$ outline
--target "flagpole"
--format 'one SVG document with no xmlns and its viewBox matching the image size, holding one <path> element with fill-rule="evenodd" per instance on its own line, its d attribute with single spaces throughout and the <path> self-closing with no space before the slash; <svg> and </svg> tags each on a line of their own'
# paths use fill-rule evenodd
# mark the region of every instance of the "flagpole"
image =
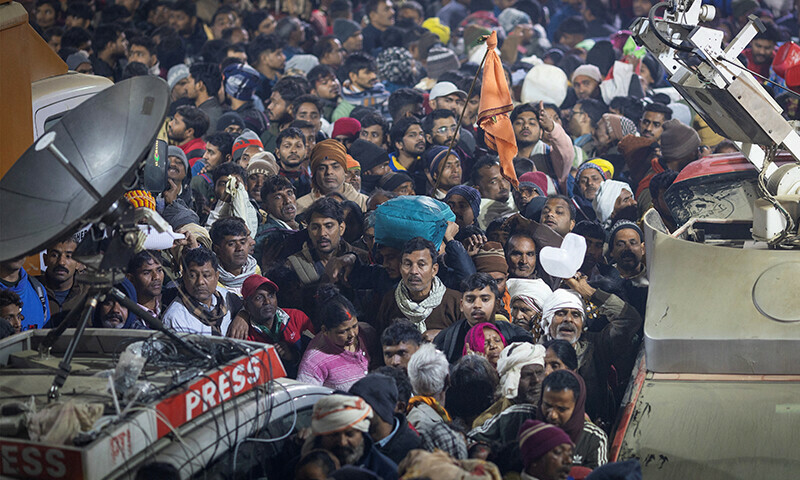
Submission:
<svg viewBox="0 0 800 480">
<path fill-rule="evenodd" d="M 487 49 L 472 82 L 463 108 L 457 122 L 457 132 L 461 127 L 464 115 L 476 83 L 489 52 L 488 47 Z M 441 176 L 449 156 L 452 151 L 457 135 L 454 134 L 450 142 L 446 153 L 437 170 L 437 176 L 432 194 L 435 196 L 439 186 L 441 178 Z M 487 35 L 480 38 L 479 43 L 483 43 L 490 37 Z"/>
</svg>

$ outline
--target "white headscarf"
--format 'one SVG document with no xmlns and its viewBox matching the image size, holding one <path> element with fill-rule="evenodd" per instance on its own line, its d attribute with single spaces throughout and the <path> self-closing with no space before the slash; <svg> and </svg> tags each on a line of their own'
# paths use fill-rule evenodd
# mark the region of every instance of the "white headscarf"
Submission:
<svg viewBox="0 0 800 480">
<path fill-rule="evenodd" d="M 503 349 L 500 355 L 497 366 L 498 373 L 501 377 L 500 382 L 501 394 L 506 398 L 511 399 L 516 397 L 518 393 L 518 387 L 521 370 L 525 365 L 536 364 L 544 366 L 544 360 L 546 349 L 541 345 L 534 345 L 528 342 L 514 342 Z"/>
<path fill-rule="evenodd" d="M 314 435 L 324 435 L 344 431 L 352 428 L 364 432 L 368 432 L 373 412 L 369 404 L 360 397 L 351 395 L 333 394 L 317 400 L 314 406 L 311 424 L 311 428 Z"/>
<path fill-rule="evenodd" d="M 613 212 L 615 203 L 617 199 L 623 190 L 627 190 L 633 195 L 631 188 L 627 183 L 614 180 L 605 180 L 600 186 L 593 202 L 593 207 L 601 223 L 607 222 Z"/>
<path fill-rule="evenodd" d="M 549 326 L 556 311 L 566 308 L 573 308 L 579 310 L 585 318 L 585 314 L 584 305 L 580 295 L 573 290 L 565 289 L 557 289 L 548 297 L 543 306 L 543 312 L 541 322 L 541 326 L 545 334 L 549 336 Z"/>
<path fill-rule="evenodd" d="M 545 301 L 552 293 L 551 288 L 541 279 L 508 279 L 506 284 L 512 304 L 516 298 L 520 298 L 530 306 L 534 307 L 531 303 L 532 301 L 540 312 Z"/>
</svg>

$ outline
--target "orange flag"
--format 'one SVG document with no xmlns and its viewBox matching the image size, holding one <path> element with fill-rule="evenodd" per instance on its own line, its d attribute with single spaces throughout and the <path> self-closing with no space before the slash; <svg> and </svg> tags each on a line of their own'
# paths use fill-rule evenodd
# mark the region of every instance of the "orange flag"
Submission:
<svg viewBox="0 0 800 480">
<path fill-rule="evenodd" d="M 494 30 L 486 41 L 487 53 L 484 66 L 478 117 L 478 124 L 485 132 L 485 143 L 492 149 L 498 153 L 502 174 L 516 189 L 519 184 L 513 165 L 513 161 L 518 151 L 514 132 L 508 113 L 514 108 L 501 62 L 495 50 L 497 43 L 497 34 Z"/>
</svg>

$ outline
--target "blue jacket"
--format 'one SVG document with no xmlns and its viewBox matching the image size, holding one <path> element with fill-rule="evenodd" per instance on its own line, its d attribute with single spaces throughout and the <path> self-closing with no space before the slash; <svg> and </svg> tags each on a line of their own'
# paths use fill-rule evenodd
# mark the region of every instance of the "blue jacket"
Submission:
<svg viewBox="0 0 800 480">
<path fill-rule="evenodd" d="M 0 283 L 0 289 L 11 290 L 19 295 L 23 304 L 22 311 L 24 318 L 22 325 L 22 330 L 35 329 L 43 328 L 50 318 L 49 302 L 47 296 L 44 286 L 39 282 L 28 275 L 24 268 L 20 269 L 20 281 L 14 286 L 9 288 Z"/>
</svg>

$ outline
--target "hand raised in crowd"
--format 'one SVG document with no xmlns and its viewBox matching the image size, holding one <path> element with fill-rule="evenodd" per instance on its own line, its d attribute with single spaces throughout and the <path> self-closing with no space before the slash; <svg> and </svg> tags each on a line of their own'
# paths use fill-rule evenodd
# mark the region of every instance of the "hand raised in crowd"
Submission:
<svg viewBox="0 0 800 480">
<path fill-rule="evenodd" d="M 452 241 L 459 232 L 459 226 L 454 222 L 447 222 L 447 226 L 446 230 L 444 234 L 444 238 L 445 242 Z"/>
<path fill-rule="evenodd" d="M 177 199 L 178 193 L 178 188 L 172 179 L 168 179 L 169 188 L 163 192 L 163 196 L 166 204 L 169 205 L 173 203 Z"/>
<path fill-rule="evenodd" d="M 353 254 L 346 254 L 339 257 L 333 257 L 326 263 L 325 268 L 326 275 L 335 283 L 341 281 L 346 282 L 354 264 L 357 256 Z"/>
<path fill-rule="evenodd" d="M 175 240 L 173 246 L 183 246 L 189 249 L 197 248 L 199 244 L 197 240 L 197 236 L 185 226 L 182 226 L 175 231 L 176 233 L 180 233 L 184 235 L 184 238 Z"/>
<path fill-rule="evenodd" d="M 544 101 L 540 101 L 538 107 L 539 115 L 538 113 L 540 127 L 546 132 L 548 133 L 552 132 L 555 127 L 555 122 L 551 116 L 544 107 L 543 102 Z"/>
<path fill-rule="evenodd" d="M 477 254 L 480 249 L 488 240 L 485 234 L 475 234 L 463 240 L 463 243 L 467 252 L 469 256 L 473 256 Z"/>
<path fill-rule="evenodd" d="M 574 290 L 577 292 L 586 300 L 590 299 L 597 289 L 588 284 L 588 277 L 584 274 L 579 272 L 573 277 L 565 279 L 564 281 L 570 289 Z"/>
</svg>

